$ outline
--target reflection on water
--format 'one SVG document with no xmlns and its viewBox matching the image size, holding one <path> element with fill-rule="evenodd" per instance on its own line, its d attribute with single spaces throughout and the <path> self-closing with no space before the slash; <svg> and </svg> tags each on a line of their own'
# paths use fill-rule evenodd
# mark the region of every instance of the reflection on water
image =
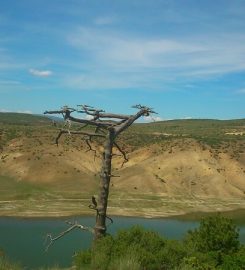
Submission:
<svg viewBox="0 0 245 270">
<path fill-rule="evenodd" d="M 47 218 L 32 219 L 10 218 L 1 217 L 0 220 L 0 249 L 3 249 L 8 256 L 13 260 L 18 261 L 32 269 L 36 267 L 45 266 L 58 265 L 65 267 L 71 265 L 72 255 L 78 250 L 88 248 L 92 240 L 92 235 L 87 232 L 74 231 L 59 240 L 51 247 L 47 253 L 44 252 L 45 246 L 45 240 L 47 233 L 57 234 L 67 228 L 65 219 Z M 181 239 L 189 229 L 193 229 L 199 225 L 199 221 L 204 214 L 196 213 L 194 214 L 171 218 L 150 219 L 130 217 L 113 217 L 114 223 L 108 228 L 108 232 L 113 234 L 120 229 L 127 228 L 137 224 L 142 226 L 147 229 L 156 231 L 167 238 L 176 239 Z M 245 243 L 245 210 L 225 213 L 225 215 L 234 219 L 240 229 L 240 238 L 241 242 Z M 77 218 L 71 218 L 68 220 L 78 220 L 82 225 L 93 226 L 94 222 L 94 217 L 79 217 Z"/>
</svg>

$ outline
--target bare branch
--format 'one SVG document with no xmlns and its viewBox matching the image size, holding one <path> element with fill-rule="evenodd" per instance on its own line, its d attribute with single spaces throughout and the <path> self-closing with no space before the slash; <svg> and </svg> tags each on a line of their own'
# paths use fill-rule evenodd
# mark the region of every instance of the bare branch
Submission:
<svg viewBox="0 0 245 270">
<path fill-rule="evenodd" d="M 130 118 L 132 116 L 128 115 L 117 114 L 109 113 L 101 113 L 100 116 L 100 118 L 110 118 L 121 119 L 125 119 L 125 120 Z"/>
<path fill-rule="evenodd" d="M 78 123 L 89 124 L 87 125 L 97 126 L 102 128 L 106 128 L 106 129 L 114 124 L 116 122 L 110 121 L 98 121 L 97 119 L 95 120 L 91 119 L 93 120 L 82 119 L 76 118 L 72 116 L 68 115 L 70 116 L 68 118 L 72 121 Z"/>
<path fill-rule="evenodd" d="M 151 113 L 158 114 L 154 111 L 152 110 L 154 109 L 146 106 L 140 105 L 142 104 L 138 104 L 133 106 L 132 107 L 132 108 L 136 108 L 142 110 L 146 110 L 149 112 L 147 113 Z"/>
<path fill-rule="evenodd" d="M 93 133 L 82 131 L 72 131 L 61 129 L 58 135 L 55 140 L 57 147 L 58 145 L 58 144 L 60 137 L 64 134 L 80 135 L 84 135 L 90 137 L 88 138 L 95 137 L 100 137 L 105 138 L 105 135 L 98 133 Z"/>
<path fill-rule="evenodd" d="M 58 135 L 55 140 L 56 145 L 58 146 L 59 144 L 59 140 L 61 136 L 65 133 L 67 133 L 62 130 L 61 129 Z"/>
<path fill-rule="evenodd" d="M 87 138 L 89 139 L 85 139 L 85 141 L 89 148 L 86 152 L 91 151 L 95 152 L 94 153 L 94 161 L 97 153 L 98 152 L 94 149 L 93 149 L 90 143 L 91 141 L 91 137 Z"/>
<path fill-rule="evenodd" d="M 77 105 L 77 106 L 82 108 L 83 110 L 84 111 L 79 111 L 77 112 L 84 113 L 85 113 L 92 116 L 99 116 L 100 113 L 104 112 L 104 110 L 98 109 L 93 108 L 92 106 L 84 105 Z"/>
<path fill-rule="evenodd" d="M 98 116 L 98 118 L 108 118 L 123 119 L 127 119 L 131 117 L 130 115 L 117 114 L 111 113 L 105 113 L 105 111 L 100 109 L 96 109 L 90 106 L 86 105 L 76 105 L 83 108 L 83 111 L 79 111 L 77 112 L 85 113 L 92 116 Z"/>
<path fill-rule="evenodd" d="M 108 113 L 104 113 L 104 110 L 96 109 L 90 106 L 86 105 L 77 105 L 81 107 L 82 107 L 83 110 L 75 110 L 74 108 L 70 108 L 67 106 L 63 106 L 62 110 L 52 111 L 45 111 L 44 114 L 61 114 L 63 115 L 65 120 L 69 120 L 74 122 L 81 123 L 87 125 L 91 125 L 102 128 L 106 129 L 110 127 L 116 127 L 116 129 L 117 135 L 127 128 L 128 127 L 136 120 L 143 115 L 148 117 L 151 113 L 155 113 L 152 108 L 150 108 L 139 104 L 132 107 L 140 110 L 137 114 L 133 115 L 127 115 Z M 90 120 L 86 119 L 82 119 L 71 116 L 71 113 L 75 111 L 89 115 L 94 117 Z M 117 119 L 121 119 L 124 121 L 106 120 L 100 120 L 100 118 Z"/>
<path fill-rule="evenodd" d="M 85 124 L 81 126 L 80 125 L 79 130 L 80 130 L 85 128 L 90 125 L 86 124 Z"/>
<path fill-rule="evenodd" d="M 97 155 L 97 151 L 96 150 L 92 148 L 91 144 L 90 144 L 92 136 L 93 137 L 100 137 L 105 138 L 105 136 L 104 134 L 92 133 L 81 131 L 75 131 L 65 130 L 61 129 L 59 133 L 55 140 L 57 147 L 59 144 L 59 140 L 62 135 L 68 133 L 69 135 L 73 134 L 78 135 L 85 135 L 84 139 L 89 148 L 87 151 L 93 151 L 94 153 L 94 160 Z"/>
<path fill-rule="evenodd" d="M 75 223 L 72 223 L 68 221 L 66 223 L 69 225 L 71 225 L 68 229 L 62 232 L 58 235 L 54 237 L 50 234 L 47 234 L 46 239 L 46 244 L 49 240 L 49 242 L 46 247 L 45 249 L 46 253 L 52 244 L 53 245 L 55 241 L 56 241 L 64 236 L 70 232 L 75 229 L 78 229 L 88 231 L 92 233 L 94 233 L 94 229 L 90 227 L 85 226 L 80 224 L 76 221 Z"/>
<path fill-rule="evenodd" d="M 71 112 L 73 112 L 77 110 L 75 109 L 70 107 L 66 105 L 60 108 L 64 111 L 64 112 L 68 110 Z"/>
<path fill-rule="evenodd" d="M 152 113 L 155 113 L 152 109 L 141 105 L 139 104 L 132 107 L 140 109 L 140 111 L 134 115 L 130 116 L 127 120 L 122 122 L 122 123 L 115 127 L 115 130 L 116 136 L 120 134 L 123 131 L 133 124 L 136 120 L 142 116 L 148 116 Z"/>
<path fill-rule="evenodd" d="M 93 120 L 82 119 L 71 116 L 71 113 L 75 111 L 73 108 L 72 110 L 66 109 L 62 109 L 64 110 L 50 111 L 45 111 L 44 114 L 62 114 L 65 120 L 69 119 L 71 121 L 78 123 L 85 124 L 89 125 L 96 126 L 107 129 L 109 127 L 113 125 L 114 123 L 106 121 L 97 121 L 97 119 L 95 120 L 91 119 Z"/>
<path fill-rule="evenodd" d="M 96 135 L 98 132 L 103 132 L 101 133 L 105 134 L 105 131 L 99 127 L 96 127 L 95 131 Z"/>
<path fill-rule="evenodd" d="M 108 225 L 107 226 L 107 227 L 112 224 L 113 224 L 113 219 L 110 217 L 106 215 L 106 218 L 110 220 L 110 224 Z"/>
<path fill-rule="evenodd" d="M 121 166 L 121 169 L 123 167 L 126 162 L 128 162 L 128 159 L 125 152 L 124 152 L 116 142 L 114 142 L 114 145 L 119 151 L 123 156 L 124 158 L 124 160 Z"/>
</svg>

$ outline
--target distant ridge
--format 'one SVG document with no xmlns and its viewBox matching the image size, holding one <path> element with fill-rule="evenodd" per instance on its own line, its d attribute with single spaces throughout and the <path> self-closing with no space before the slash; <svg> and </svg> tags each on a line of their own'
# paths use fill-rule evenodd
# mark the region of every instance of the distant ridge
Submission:
<svg viewBox="0 0 245 270">
<path fill-rule="evenodd" d="M 31 114 L 25 113 L 7 112 L 0 112 L 0 123 L 6 124 L 10 124 L 30 125 L 35 125 L 46 124 L 50 123 L 51 120 L 48 118 L 44 116 Z"/>
<path fill-rule="evenodd" d="M 199 119 L 173 119 L 169 120 L 159 121 L 144 123 L 135 123 L 134 126 L 143 126 L 147 127 L 152 126 L 152 127 L 161 126 L 165 126 L 169 127 L 174 125 L 175 124 L 179 124 L 180 126 L 185 125 L 194 125 L 203 124 L 208 125 L 217 124 L 220 126 L 224 126 L 228 124 L 228 126 L 236 125 L 240 126 L 241 125 L 245 125 L 245 118 L 237 119 L 219 120 L 221 119 L 201 119 L 197 118 Z M 51 121 L 49 120 L 53 120 L 58 122 L 62 122 L 63 120 L 61 117 L 38 114 L 19 113 L 13 112 L 0 112 L 0 123 L 11 124 L 28 124 L 32 125 L 36 122 L 41 123 L 47 123 Z"/>
<path fill-rule="evenodd" d="M 62 122 L 65 120 L 63 118 L 54 116 L 52 115 L 45 115 L 43 116 L 53 121 L 58 122 Z M 41 114 L 40 116 L 42 116 Z"/>
</svg>

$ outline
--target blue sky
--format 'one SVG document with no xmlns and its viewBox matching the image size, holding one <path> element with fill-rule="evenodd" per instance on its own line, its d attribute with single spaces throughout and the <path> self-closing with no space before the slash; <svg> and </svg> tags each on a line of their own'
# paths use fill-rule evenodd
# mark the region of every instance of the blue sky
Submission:
<svg viewBox="0 0 245 270">
<path fill-rule="evenodd" d="M 215 118 L 222 119 L 245 118 L 245 0 L 232 0 L 199 0 L 88 0 L 2 0 L 0 8 L 0 111 L 10 111 L 40 113 L 48 109 L 57 109 L 64 105 L 75 106 L 79 104 L 89 104 L 112 112 L 125 113 L 133 113 L 132 105 L 140 103 L 154 108 L 158 113 L 158 119 L 195 118 Z"/>
</svg>

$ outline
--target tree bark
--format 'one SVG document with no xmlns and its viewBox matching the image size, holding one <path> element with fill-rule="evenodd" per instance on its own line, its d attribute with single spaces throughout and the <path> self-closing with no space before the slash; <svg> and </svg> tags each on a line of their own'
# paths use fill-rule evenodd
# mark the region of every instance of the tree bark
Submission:
<svg viewBox="0 0 245 270">
<path fill-rule="evenodd" d="M 96 223 L 94 229 L 95 233 L 94 236 L 94 240 L 96 240 L 100 238 L 105 235 L 106 231 L 107 206 L 108 202 L 109 191 L 111 175 L 112 150 L 115 138 L 115 133 L 113 128 L 110 128 L 108 134 L 107 134 L 104 146 L 104 151 L 102 155 L 102 166 L 100 176 L 100 185 L 99 189 L 98 206 L 98 210 L 96 219 Z"/>
<path fill-rule="evenodd" d="M 68 106 L 64 106 L 60 109 L 62 110 L 48 111 L 43 112 L 46 114 L 61 114 L 65 121 L 69 121 L 68 127 L 65 130 L 66 123 L 59 133 L 56 139 L 56 145 L 63 134 L 71 134 L 82 135 L 84 139 L 89 147 L 89 150 L 93 150 L 89 142 L 94 137 L 100 137 L 105 138 L 104 147 L 104 151 L 102 155 L 102 164 L 100 176 L 100 180 L 98 200 L 97 201 L 93 195 L 92 199 L 92 203 L 89 207 L 94 210 L 96 210 L 96 223 L 94 229 L 93 229 L 77 224 L 72 225 L 68 230 L 56 237 L 48 236 L 51 244 L 62 236 L 67 232 L 71 231 L 74 228 L 79 228 L 83 230 L 88 230 L 94 233 L 94 241 L 106 235 L 106 220 L 108 219 L 112 221 L 107 215 L 107 208 L 111 175 L 112 151 L 114 145 L 124 157 L 124 161 L 122 165 L 128 160 L 124 152 L 115 141 L 116 137 L 133 124 L 136 120 L 142 116 L 148 116 L 152 113 L 156 113 L 150 108 L 139 104 L 132 107 L 139 110 L 135 115 L 126 115 L 110 113 L 106 113 L 102 110 L 99 110 L 87 105 L 78 105 L 79 109 L 69 108 Z M 71 122 L 83 124 L 82 128 L 90 126 L 95 127 L 95 131 L 91 133 L 91 128 L 83 131 L 75 129 L 70 131 L 71 126 Z M 88 119 L 74 117 L 70 114 L 74 112 L 80 113 L 92 116 L 92 119 L 88 120 Z"/>
</svg>

